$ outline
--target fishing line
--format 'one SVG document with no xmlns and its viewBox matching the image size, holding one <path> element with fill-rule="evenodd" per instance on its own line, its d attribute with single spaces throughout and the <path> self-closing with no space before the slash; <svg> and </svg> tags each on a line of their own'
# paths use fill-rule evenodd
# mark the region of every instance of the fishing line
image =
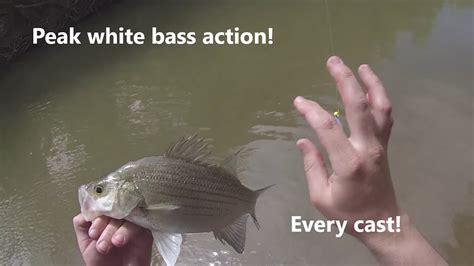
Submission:
<svg viewBox="0 0 474 266">
<path fill-rule="evenodd" d="M 330 45 L 331 53 L 334 54 L 334 42 L 333 38 L 332 25 L 330 16 L 329 7 L 327 0 L 325 0 L 325 4 L 326 16 L 327 23 L 329 27 L 329 33 Z"/>
<path fill-rule="evenodd" d="M 329 8 L 328 0 L 323 1 L 325 2 L 326 19 L 329 29 L 329 35 L 331 54 L 334 55 L 335 53 L 333 35 L 331 19 L 330 15 Z M 338 124 L 342 127 L 342 124 L 340 120 L 340 116 L 341 116 L 339 107 L 337 110 L 333 112 L 333 116 L 334 116 Z M 336 96 L 338 93 L 336 88 L 336 90 Z"/>
</svg>

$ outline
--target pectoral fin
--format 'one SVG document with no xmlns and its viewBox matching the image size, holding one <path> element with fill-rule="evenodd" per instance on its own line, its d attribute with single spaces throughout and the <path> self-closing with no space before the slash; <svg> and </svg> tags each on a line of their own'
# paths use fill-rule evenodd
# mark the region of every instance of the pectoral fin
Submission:
<svg viewBox="0 0 474 266">
<path fill-rule="evenodd" d="M 150 205 L 143 209 L 150 210 L 161 210 L 166 211 L 175 210 L 180 208 L 180 206 L 178 206 L 166 203 L 159 203 L 161 204 Z"/>
<path fill-rule="evenodd" d="M 246 227 L 248 215 L 245 214 L 231 224 L 225 227 L 218 231 L 214 231 L 215 237 L 220 240 L 223 244 L 227 243 L 234 248 L 235 251 L 241 254 L 243 253 L 245 247 L 246 231 Z"/>
<path fill-rule="evenodd" d="M 158 231 L 152 231 L 154 241 L 160 254 L 163 258 L 167 266 L 174 266 L 176 262 L 180 252 L 182 240 L 182 234 L 174 234 L 166 233 Z"/>
</svg>

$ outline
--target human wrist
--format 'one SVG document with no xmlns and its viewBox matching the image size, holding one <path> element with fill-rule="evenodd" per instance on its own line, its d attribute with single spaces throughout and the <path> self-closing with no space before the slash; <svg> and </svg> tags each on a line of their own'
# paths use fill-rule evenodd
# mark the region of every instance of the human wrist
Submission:
<svg viewBox="0 0 474 266">
<path fill-rule="evenodd" d="M 394 254 L 399 254 L 404 253 L 403 248 L 410 248 L 412 240 L 411 239 L 415 234 L 419 234 L 417 230 L 411 222 L 409 216 L 406 214 L 402 213 L 397 216 L 400 216 L 400 232 L 390 232 L 368 233 L 361 234 L 356 237 L 375 255 L 375 256 L 382 264 L 387 265 L 392 265 L 391 261 L 385 261 L 386 258 L 400 257 Z"/>
<path fill-rule="evenodd" d="M 358 238 L 374 255 L 381 265 L 448 265 L 444 259 L 429 244 L 420 233 L 406 214 L 400 214 L 400 232 L 394 232 L 374 233 L 357 236 Z"/>
</svg>

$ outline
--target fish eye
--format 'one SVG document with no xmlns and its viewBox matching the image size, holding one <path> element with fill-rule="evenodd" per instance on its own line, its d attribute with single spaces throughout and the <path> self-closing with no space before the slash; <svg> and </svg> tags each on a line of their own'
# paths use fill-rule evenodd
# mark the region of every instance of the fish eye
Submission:
<svg viewBox="0 0 474 266">
<path fill-rule="evenodd" d="M 96 194 L 100 194 L 104 191 L 104 187 L 101 185 L 96 185 L 94 188 L 94 192 L 95 190 Z"/>
</svg>

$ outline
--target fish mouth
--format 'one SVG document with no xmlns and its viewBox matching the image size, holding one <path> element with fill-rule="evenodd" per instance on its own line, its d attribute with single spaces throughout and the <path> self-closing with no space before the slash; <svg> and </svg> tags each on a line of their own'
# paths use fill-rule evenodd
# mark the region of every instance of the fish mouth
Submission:
<svg viewBox="0 0 474 266">
<path fill-rule="evenodd" d="M 82 207 L 84 202 L 86 190 L 86 186 L 85 185 L 81 185 L 78 190 L 79 203 L 80 203 L 82 209 Z"/>
<path fill-rule="evenodd" d="M 93 207 L 94 199 L 88 194 L 87 189 L 87 185 L 83 185 L 79 187 L 78 191 L 79 203 L 81 208 L 81 212 L 87 221 L 91 221 L 97 217 L 100 216 L 98 213 L 93 210 Z"/>
</svg>

